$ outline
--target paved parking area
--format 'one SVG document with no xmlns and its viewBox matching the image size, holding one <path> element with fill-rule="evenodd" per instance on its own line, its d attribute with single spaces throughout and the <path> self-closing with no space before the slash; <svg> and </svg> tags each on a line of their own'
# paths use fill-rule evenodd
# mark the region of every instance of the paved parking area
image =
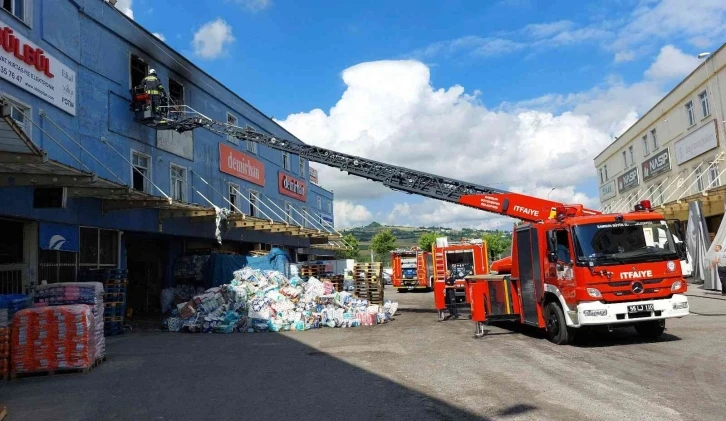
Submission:
<svg viewBox="0 0 726 421">
<path fill-rule="evenodd" d="M 488 337 L 474 340 L 472 322 L 464 320 L 437 323 L 430 293 L 400 293 L 387 289 L 387 297 L 401 302 L 400 313 L 394 322 L 381 326 L 263 334 L 197 335 L 156 332 L 135 332 L 108 339 L 108 361 L 87 374 L 15 380 L 0 385 L 0 404 L 8 405 L 8 420 L 221 420 L 233 419 L 350 420 L 700 420 L 723 420 L 726 416 L 726 355 L 726 301 L 719 295 L 694 289 L 690 307 L 699 314 L 668 322 L 666 335 L 657 342 L 644 342 L 631 330 L 587 337 L 574 346 L 556 346 L 541 338 L 537 331 L 512 327 L 493 327 Z"/>
</svg>

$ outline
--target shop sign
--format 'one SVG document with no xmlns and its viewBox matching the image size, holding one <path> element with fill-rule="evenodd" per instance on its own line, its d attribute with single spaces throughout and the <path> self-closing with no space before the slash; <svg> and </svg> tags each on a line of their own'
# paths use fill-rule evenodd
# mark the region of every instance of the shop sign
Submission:
<svg viewBox="0 0 726 421">
<path fill-rule="evenodd" d="M 27 91 L 72 115 L 76 116 L 76 73 L 68 67 L 17 32 L 0 20 L 0 76 L 14 85 Z"/>
<path fill-rule="evenodd" d="M 278 174 L 278 191 L 282 194 L 302 201 L 306 201 L 307 197 L 306 185 L 304 181 L 300 180 L 280 171 Z"/>
<path fill-rule="evenodd" d="M 631 189 L 639 185 L 639 183 L 637 167 L 635 167 L 621 175 L 617 178 L 618 190 L 619 193 L 622 193 Z"/>
<path fill-rule="evenodd" d="M 331 214 L 325 213 L 321 213 L 320 215 L 320 219 L 322 223 L 323 221 L 328 223 L 331 224 L 333 223 L 333 217 Z"/>
<path fill-rule="evenodd" d="M 309 178 L 311 183 L 319 186 L 318 175 L 318 170 L 311 167 L 309 167 L 309 171 L 310 175 Z"/>
<path fill-rule="evenodd" d="M 616 180 L 612 180 L 601 186 L 600 187 L 600 197 L 601 201 L 607 200 L 616 196 L 615 181 Z"/>
<path fill-rule="evenodd" d="M 656 177 L 661 174 L 671 170 L 671 166 L 669 154 L 669 150 L 667 148 L 641 164 L 642 168 L 643 180 L 644 182 Z"/>
<path fill-rule="evenodd" d="M 79 230 L 78 226 L 73 225 L 39 222 L 39 248 L 45 250 L 51 250 L 75 252 L 79 252 Z"/>
<path fill-rule="evenodd" d="M 680 165 L 718 146 L 715 121 L 714 119 L 674 144 L 674 151 L 676 164 Z"/>
<path fill-rule="evenodd" d="M 261 186 L 265 185 L 264 167 L 263 163 L 227 145 L 219 143 L 220 157 L 220 171 L 225 173 Z"/>
</svg>

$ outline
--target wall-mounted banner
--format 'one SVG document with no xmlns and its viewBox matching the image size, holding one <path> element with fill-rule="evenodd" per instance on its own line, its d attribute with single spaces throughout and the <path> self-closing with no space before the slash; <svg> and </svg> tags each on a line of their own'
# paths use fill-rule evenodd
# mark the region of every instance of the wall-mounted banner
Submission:
<svg viewBox="0 0 726 421">
<path fill-rule="evenodd" d="M 53 250 L 75 252 L 79 252 L 79 230 L 78 226 L 63 224 L 59 224 L 39 222 L 39 248 L 45 250 Z"/>
<path fill-rule="evenodd" d="M 0 20 L 0 76 L 12 84 L 29 92 L 72 115 L 76 116 L 76 73 L 68 67 L 17 32 L 8 24 Z"/>
<path fill-rule="evenodd" d="M 238 178 L 246 180 L 261 186 L 265 185 L 264 167 L 263 163 L 227 145 L 219 143 L 220 157 L 220 171 Z"/>
<path fill-rule="evenodd" d="M 319 186 L 318 175 L 318 171 L 312 167 L 310 167 L 309 170 L 309 174 L 310 174 L 309 178 L 311 183 Z"/>
<path fill-rule="evenodd" d="M 642 168 L 643 180 L 644 182 L 656 177 L 661 174 L 671 170 L 671 165 L 669 153 L 669 149 L 668 148 L 655 155 L 641 164 Z"/>
<path fill-rule="evenodd" d="M 680 165 L 718 146 L 715 120 L 712 120 L 682 139 L 676 142 L 674 146 L 674 152 L 676 164 Z"/>
<path fill-rule="evenodd" d="M 616 196 L 615 180 L 611 180 L 600 187 L 600 200 L 602 201 L 607 200 Z"/>
<path fill-rule="evenodd" d="M 327 213 L 322 213 L 321 212 L 320 217 L 321 222 L 324 221 L 332 225 L 333 223 L 333 216 Z"/>
<path fill-rule="evenodd" d="M 619 194 L 625 192 L 639 185 L 639 181 L 637 167 L 632 168 L 632 169 L 617 177 L 618 190 Z"/>
<path fill-rule="evenodd" d="M 306 185 L 304 181 L 291 176 L 281 171 L 278 174 L 278 191 L 282 194 L 296 199 L 302 201 L 306 201 L 307 197 L 307 192 Z"/>
</svg>

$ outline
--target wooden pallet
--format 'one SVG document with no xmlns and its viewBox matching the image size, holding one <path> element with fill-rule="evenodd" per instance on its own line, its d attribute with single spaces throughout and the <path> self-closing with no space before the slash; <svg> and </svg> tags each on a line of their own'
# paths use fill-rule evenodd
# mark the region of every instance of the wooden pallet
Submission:
<svg viewBox="0 0 726 421">
<path fill-rule="evenodd" d="M 59 368 L 51 370 L 41 370 L 25 372 L 11 373 L 10 378 L 13 380 L 20 378 L 53 376 L 55 375 L 72 374 L 86 374 L 98 366 L 104 361 L 106 361 L 106 356 L 104 356 L 96 360 L 89 367 L 69 368 Z"/>
<path fill-rule="evenodd" d="M 0 408 L 0 421 L 4 420 L 6 418 L 7 414 L 7 407 L 4 406 Z"/>
</svg>

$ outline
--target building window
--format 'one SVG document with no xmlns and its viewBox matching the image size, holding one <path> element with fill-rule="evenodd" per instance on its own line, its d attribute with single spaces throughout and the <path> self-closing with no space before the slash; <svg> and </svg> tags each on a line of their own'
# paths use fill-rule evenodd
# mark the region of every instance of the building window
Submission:
<svg viewBox="0 0 726 421">
<path fill-rule="evenodd" d="M 130 73 L 131 87 L 133 88 L 141 85 L 142 80 L 147 76 L 148 72 L 148 64 L 146 64 L 144 60 L 137 56 L 132 54 L 130 58 Z"/>
<path fill-rule="evenodd" d="M 149 156 L 138 152 L 132 151 L 132 189 L 150 194 L 150 184 L 147 178 L 151 175 L 151 161 Z"/>
<path fill-rule="evenodd" d="M 607 181 L 609 178 L 607 170 L 607 165 L 604 165 L 604 172 L 605 180 Z"/>
<path fill-rule="evenodd" d="M 94 228 L 80 227 L 80 249 L 79 266 L 89 268 L 116 267 L 118 263 L 118 232 L 113 230 L 109 230 Z"/>
<path fill-rule="evenodd" d="M 633 145 L 630 145 L 629 148 L 629 152 L 631 164 L 634 164 L 634 158 Z"/>
<path fill-rule="evenodd" d="M 171 104 L 176 105 L 185 105 L 184 87 L 182 84 L 173 79 L 169 78 L 169 88 L 168 86 L 169 93 L 169 97 L 171 101 Z"/>
<path fill-rule="evenodd" d="M 658 192 L 655 199 L 653 203 L 654 205 L 658 205 L 662 204 L 664 199 L 663 192 L 663 183 L 661 183 L 658 187 L 657 192 L 658 190 Z"/>
<path fill-rule="evenodd" d="M 27 24 L 32 16 L 30 12 L 29 7 L 30 0 L 2 0 L 2 8 L 6 10 L 6 11 L 22 21 Z"/>
<path fill-rule="evenodd" d="M 601 184 L 604 183 L 603 170 L 604 169 L 600 168 L 599 171 L 600 180 Z"/>
<path fill-rule="evenodd" d="M 20 103 L 20 102 L 6 98 L 10 106 L 10 116 L 15 122 L 23 131 L 27 135 L 32 138 L 31 136 L 32 128 L 32 123 L 30 122 L 31 114 L 31 109 L 26 105 Z"/>
<path fill-rule="evenodd" d="M 321 197 L 318 196 L 317 199 L 317 206 L 319 210 L 322 210 L 322 201 Z"/>
<path fill-rule="evenodd" d="M 704 118 L 710 115 L 710 109 L 709 105 L 707 92 L 705 90 L 699 94 L 699 98 L 702 110 L 702 114 Z"/>
<path fill-rule="evenodd" d="M 659 147 L 656 134 L 656 130 L 655 128 L 650 131 L 653 145 L 653 150 L 655 150 Z"/>
<path fill-rule="evenodd" d="M 247 142 L 246 140 L 247 146 L 247 151 L 257 154 L 258 150 L 258 148 L 257 143 L 253 142 L 248 140 Z"/>
<path fill-rule="evenodd" d="M 290 169 L 290 157 L 288 152 L 282 152 L 282 159 L 283 167 L 284 169 L 289 171 Z"/>
<path fill-rule="evenodd" d="M 622 151 L 622 155 L 624 164 L 624 167 L 626 167 L 628 166 L 627 162 L 627 158 L 626 151 Z"/>
<path fill-rule="evenodd" d="M 646 135 L 642 137 L 643 145 L 643 151 L 644 155 L 647 155 L 649 152 L 648 148 L 648 144 L 647 135 Z"/>
<path fill-rule="evenodd" d="M 327 211 L 328 213 L 332 213 L 332 201 L 327 201 Z"/>
<path fill-rule="evenodd" d="M 186 193 L 186 168 L 171 164 L 170 169 L 171 195 L 172 199 L 181 202 L 187 202 Z"/>
<path fill-rule="evenodd" d="M 688 123 L 688 127 L 695 125 L 695 117 L 693 107 L 693 102 L 689 101 L 685 106 L 687 114 Z"/>
<path fill-rule="evenodd" d="M 228 199 L 230 203 L 230 207 L 233 212 L 238 212 L 239 206 L 239 199 L 238 194 L 240 186 L 236 184 L 229 183 L 228 188 L 229 192 L 228 193 Z"/>
<path fill-rule="evenodd" d="M 40 249 L 38 256 L 38 281 L 47 281 L 47 283 L 68 282 L 75 282 L 77 273 L 78 253 L 73 252 L 50 250 L 44 250 Z"/>
<path fill-rule="evenodd" d="M 696 177 L 696 193 L 702 192 L 704 190 L 703 177 L 703 171 L 700 165 L 696 167 L 695 168 L 694 176 Z"/>
<path fill-rule="evenodd" d="M 258 204 L 259 202 L 259 192 L 254 191 L 250 190 L 249 196 L 250 206 L 250 215 L 254 217 L 259 216 Z"/>
<path fill-rule="evenodd" d="M 709 179 L 711 188 L 715 188 L 720 186 L 720 180 L 718 164 L 719 163 L 715 162 L 710 166 L 709 171 Z"/>
<path fill-rule="evenodd" d="M 306 161 L 304 158 L 300 157 L 299 160 L 299 173 L 302 178 L 305 178 L 305 170 L 306 166 L 305 165 Z"/>
<path fill-rule="evenodd" d="M 301 207 L 301 211 L 300 212 L 301 216 L 301 220 L 303 227 L 308 227 L 309 225 L 308 221 L 307 220 L 307 208 L 305 207 Z"/>
<path fill-rule="evenodd" d="M 292 209 L 292 204 L 289 202 L 285 202 L 285 210 L 286 222 L 289 224 L 293 224 L 294 222 L 293 214 Z"/>
<path fill-rule="evenodd" d="M 227 122 L 227 124 L 234 126 L 238 126 L 238 118 L 230 113 L 228 111 L 226 114 Z M 227 135 L 227 141 L 236 145 L 239 145 L 239 139 L 232 135 Z"/>
</svg>

